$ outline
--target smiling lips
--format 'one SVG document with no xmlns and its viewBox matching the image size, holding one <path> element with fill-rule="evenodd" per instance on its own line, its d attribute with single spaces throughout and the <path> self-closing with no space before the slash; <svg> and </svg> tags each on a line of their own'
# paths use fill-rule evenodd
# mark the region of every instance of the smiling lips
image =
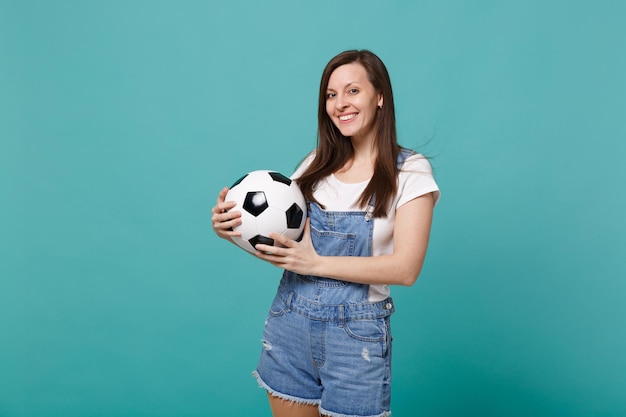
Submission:
<svg viewBox="0 0 626 417">
<path fill-rule="evenodd" d="M 357 116 L 357 113 L 349 113 L 351 114 L 340 115 L 339 118 L 340 121 L 345 122 L 351 121 L 353 119 Z"/>
</svg>

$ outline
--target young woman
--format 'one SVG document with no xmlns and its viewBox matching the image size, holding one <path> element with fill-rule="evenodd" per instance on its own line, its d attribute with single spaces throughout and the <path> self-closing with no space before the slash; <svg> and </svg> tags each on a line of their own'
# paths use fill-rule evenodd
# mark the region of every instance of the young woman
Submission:
<svg viewBox="0 0 626 417">
<path fill-rule="evenodd" d="M 277 294 L 270 309 L 263 336 L 263 349 L 255 375 L 268 394 L 274 417 L 351 416 L 390 416 L 391 348 L 390 316 L 395 310 L 388 285 L 412 285 L 420 274 L 428 244 L 433 208 L 440 195 L 428 162 L 424 157 L 397 145 L 394 105 L 389 75 L 382 61 L 368 50 L 342 52 L 330 60 L 323 72 L 320 87 L 318 117 L 318 146 L 303 162 L 293 175 L 309 204 L 309 216 L 302 239 L 296 242 L 275 234 L 270 236 L 284 247 L 257 245 L 256 256 L 285 270 Z M 240 212 L 230 211 L 236 204 L 224 200 L 228 188 L 220 192 L 212 214 L 213 229 L 218 236 L 228 240 L 237 233 L 230 228 L 241 223 Z"/>
</svg>

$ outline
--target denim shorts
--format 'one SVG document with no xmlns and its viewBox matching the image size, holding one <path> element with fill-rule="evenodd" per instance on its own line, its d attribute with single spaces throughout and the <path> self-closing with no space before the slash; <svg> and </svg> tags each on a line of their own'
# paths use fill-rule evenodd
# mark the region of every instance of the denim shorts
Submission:
<svg viewBox="0 0 626 417">
<path fill-rule="evenodd" d="M 336 417 L 358 416 L 381 417 L 390 416 L 391 348 L 390 315 L 395 311 L 391 299 L 376 303 L 336 305 L 322 305 L 300 297 L 287 289 L 281 287 L 272 304 L 264 327 L 262 352 L 257 369 L 254 373 L 260 385 L 273 396 L 303 404 L 318 405 L 321 414 Z"/>
</svg>

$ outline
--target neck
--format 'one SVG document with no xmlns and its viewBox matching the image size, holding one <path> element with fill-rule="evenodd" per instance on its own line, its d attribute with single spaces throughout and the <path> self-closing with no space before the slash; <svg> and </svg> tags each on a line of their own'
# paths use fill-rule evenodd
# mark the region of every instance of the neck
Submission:
<svg viewBox="0 0 626 417">
<path fill-rule="evenodd" d="M 353 159 L 354 162 L 361 162 L 374 161 L 377 156 L 377 151 L 374 145 L 373 139 L 365 140 L 360 140 L 356 138 L 351 138 L 351 140 L 354 152 Z"/>
</svg>

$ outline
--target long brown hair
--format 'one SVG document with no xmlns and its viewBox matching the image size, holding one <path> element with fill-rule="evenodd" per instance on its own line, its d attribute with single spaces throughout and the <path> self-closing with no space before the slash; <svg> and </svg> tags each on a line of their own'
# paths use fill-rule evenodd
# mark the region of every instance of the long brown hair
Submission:
<svg viewBox="0 0 626 417">
<path fill-rule="evenodd" d="M 373 213 L 373 217 L 386 217 L 387 209 L 397 190 L 397 177 L 398 173 L 397 158 L 400 150 L 397 141 L 393 95 L 389 74 L 383 62 L 373 53 L 367 50 L 349 50 L 339 54 L 329 61 L 322 74 L 319 93 L 317 147 L 314 159 L 302 175 L 296 180 L 307 201 L 316 201 L 313 196 L 315 186 L 319 181 L 340 169 L 355 154 L 350 139 L 341 134 L 326 112 L 327 89 L 330 77 L 334 70 L 343 65 L 357 62 L 365 68 L 369 80 L 378 93 L 383 95 L 383 107 L 377 111 L 375 122 L 374 146 L 378 149 L 372 178 L 358 200 L 358 206 L 364 209 L 374 194 L 376 198 Z"/>
</svg>

